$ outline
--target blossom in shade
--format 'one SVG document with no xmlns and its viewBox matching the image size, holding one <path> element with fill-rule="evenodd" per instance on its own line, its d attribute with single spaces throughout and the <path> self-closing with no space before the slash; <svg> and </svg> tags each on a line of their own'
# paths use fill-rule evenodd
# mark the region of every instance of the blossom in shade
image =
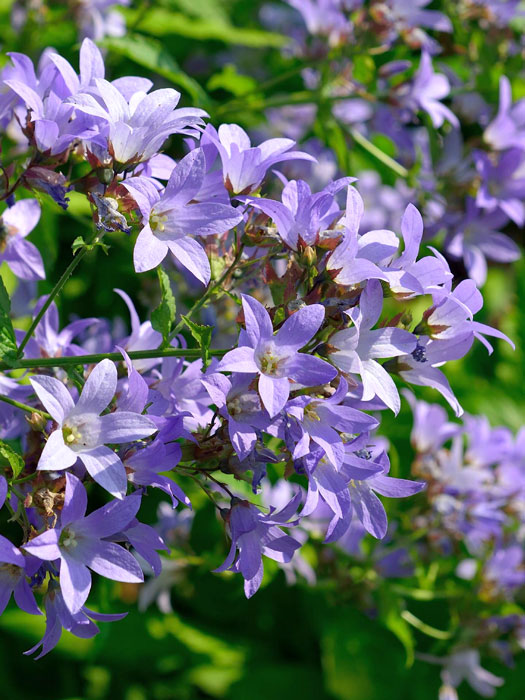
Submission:
<svg viewBox="0 0 525 700">
<path fill-rule="evenodd" d="M 472 649 L 462 649 L 443 660 L 444 666 L 441 676 L 444 683 L 456 689 L 464 679 L 481 697 L 493 697 L 496 693 L 496 688 L 501 687 L 505 680 L 496 676 L 482 667 L 480 663 L 480 654 L 478 650 Z"/>
<path fill-rule="evenodd" d="M 280 526 L 288 527 L 296 525 L 298 521 L 289 521 L 295 514 L 302 497 L 300 490 L 286 506 L 277 512 L 271 507 L 267 516 L 249 502 L 236 498 L 232 499 L 231 508 L 222 515 L 228 523 L 232 544 L 226 559 L 216 572 L 230 570 L 241 573 L 245 581 L 244 588 L 246 597 L 250 598 L 259 588 L 263 575 L 262 555 L 268 556 L 278 562 L 289 562 L 301 543 L 283 532 Z"/>
<path fill-rule="evenodd" d="M 18 278 L 29 280 L 45 279 L 44 267 L 41 255 L 35 245 L 25 239 L 36 226 L 40 218 L 40 205 L 36 199 L 25 199 L 17 202 L 3 212 L 0 218 L 0 264 L 4 260 Z"/>
<path fill-rule="evenodd" d="M 191 508 L 191 502 L 184 492 L 175 482 L 172 478 L 159 474 L 171 470 L 179 463 L 181 456 L 181 450 L 180 445 L 174 442 L 166 444 L 157 438 L 148 446 L 135 452 L 123 461 L 130 472 L 129 480 L 136 485 L 147 486 L 160 489 L 170 496 L 174 509 L 179 502 Z"/>
<path fill-rule="evenodd" d="M 487 260 L 505 263 L 516 261 L 520 256 L 520 249 L 512 239 L 500 231 L 508 222 L 507 215 L 499 209 L 489 212 L 479 209 L 472 198 L 467 198 L 465 211 L 462 217 L 451 225 L 445 244 L 447 253 L 455 259 L 462 259 L 469 276 L 479 287 L 485 283 L 487 274 Z"/>
<path fill-rule="evenodd" d="M 32 539 L 23 546 L 25 550 L 39 559 L 52 562 L 60 560 L 60 586 L 66 607 L 73 614 L 78 613 L 86 601 L 91 588 L 91 576 L 90 569 L 102 576 L 117 581 L 139 583 L 143 581 L 143 575 L 140 567 L 134 557 L 123 547 L 105 539 L 126 528 L 134 518 L 140 506 L 140 494 L 134 494 L 121 500 L 114 500 L 86 516 L 87 500 L 87 493 L 81 481 L 69 472 L 66 476 L 65 499 L 60 518 L 60 526 L 48 530 Z"/>
<path fill-rule="evenodd" d="M 210 269 L 207 257 L 201 245 L 190 236 L 206 236 L 225 233 L 241 222 L 243 214 L 229 205 L 214 201 L 206 202 L 193 202 L 202 185 L 206 172 L 205 158 L 202 149 L 194 149 L 178 163 L 173 170 L 163 193 L 159 195 L 158 190 L 150 183 L 144 182 L 144 178 L 132 178 L 125 183 L 131 193 L 135 195 L 145 224 L 137 239 L 134 250 L 134 263 L 136 272 L 144 272 L 157 266 L 169 252 L 201 282 L 207 284 L 210 278 Z M 142 191 L 136 189 L 142 184 Z"/>
<path fill-rule="evenodd" d="M 92 621 L 116 621 L 125 618 L 128 613 L 112 614 L 104 614 L 95 612 L 83 606 L 76 612 L 72 613 L 67 606 L 62 593 L 56 581 L 52 578 L 49 583 L 45 597 L 46 627 L 43 638 L 34 646 L 23 654 L 29 655 L 33 654 L 41 647 L 40 653 L 35 657 L 35 661 L 49 653 L 59 642 L 63 629 L 80 638 L 87 639 L 97 635 L 99 631 L 97 625 Z"/>
<path fill-rule="evenodd" d="M 59 318 L 57 305 L 53 302 L 48 308 L 35 329 L 33 337 L 29 339 L 25 349 L 24 356 L 29 358 L 48 357 L 60 357 L 85 354 L 86 350 L 80 345 L 72 341 L 88 328 L 95 328 L 103 323 L 100 319 L 94 317 L 75 320 L 60 330 Z M 38 299 L 33 310 L 33 319 L 37 315 L 48 297 L 44 295 Z M 15 330 L 18 340 L 22 339 L 25 334 Z"/>
<path fill-rule="evenodd" d="M 521 228 L 525 222 L 525 206 L 523 202 L 523 191 L 525 187 L 525 178 L 521 174 L 525 160 L 525 153 L 520 148 L 516 147 L 505 151 L 498 156 L 497 164 L 493 163 L 488 154 L 481 151 L 475 151 L 474 158 L 477 170 L 481 178 L 481 184 L 476 195 L 476 203 L 480 208 L 490 212 L 500 209 Z"/>
<path fill-rule="evenodd" d="M 41 562 L 31 557 L 27 557 L 6 538 L 0 535 L 0 615 L 3 613 L 12 594 L 17 605 L 20 609 L 30 614 L 41 615 L 32 591 L 25 577 L 31 576 L 38 568 Z"/>
<path fill-rule="evenodd" d="M 337 370 L 322 359 L 306 353 L 299 353 L 299 349 L 311 340 L 323 323 L 325 312 L 324 307 L 318 304 L 303 307 L 289 317 L 274 336 L 271 318 L 265 308 L 253 298 L 243 294 L 242 299 L 246 328 L 240 335 L 241 346 L 225 354 L 217 368 L 220 371 L 254 374 L 259 375 L 258 388 L 263 404 L 272 419 L 284 408 L 290 392 L 290 379 L 305 386 L 315 386 L 329 383 L 337 374 Z"/>
<path fill-rule="evenodd" d="M 31 378 L 32 387 L 42 403 L 58 425 L 48 438 L 38 464 L 38 469 L 54 471 L 71 467 L 80 459 L 93 479 L 116 497 L 121 498 L 125 495 L 127 486 L 126 472 L 118 455 L 104 443 L 125 443 L 150 436 L 157 431 L 157 427 L 148 417 L 128 411 L 119 411 L 101 415 L 115 395 L 117 384 L 117 371 L 113 362 L 105 358 L 95 367 L 86 381 L 79 399 L 76 405 L 63 383 L 53 377 L 37 376 Z"/>
</svg>

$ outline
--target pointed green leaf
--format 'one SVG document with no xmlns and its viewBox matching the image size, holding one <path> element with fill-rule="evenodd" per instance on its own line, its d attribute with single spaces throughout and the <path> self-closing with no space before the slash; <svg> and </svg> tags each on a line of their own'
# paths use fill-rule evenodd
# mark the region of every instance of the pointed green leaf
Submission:
<svg viewBox="0 0 525 700">
<path fill-rule="evenodd" d="M 151 315 L 151 324 L 154 329 L 162 334 L 163 338 L 162 346 L 169 346 L 169 336 L 172 325 L 175 319 L 176 309 L 176 305 L 169 278 L 166 272 L 159 266 L 157 270 L 161 292 L 161 301 L 158 307 L 154 309 Z"/>
<path fill-rule="evenodd" d="M 197 81 L 181 70 L 173 56 L 155 39 L 137 34 L 129 34 L 124 37 L 107 37 L 99 44 L 111 52 L 118 55 L 123 56 L 146 68 L 152 70 L 189 94 L 194 103 L 205 109 L 209 107 L 210 100 L 207 94 Z"/>
<path fill-rule="evenodd" d="M 10 316 L 10 299 L 2 279 L 0 276 L 0 359 L 11 367 L 16 363 L 17 347 L 15 335 Z"/>
<path fill-rule="evenodd" d="M 198 343 L 202 353 L 203 366 L 203 370 L 207 369 L 210 357 L 209 351 L 210 347 L 213 327 L 201 325 L 195 323 L 186 317 L 182 316 L 183 321 L 190 331 L 193 337 Z"/>
<path fill-rule="evenodd" d="M 0 469 L 9 466 L 13 473 L 13 479 L 17 478 L 24 468 L 25 464 L 24 460 L 19 454 L 15 452 L 11 446 L 0 440 Z"/>
</svg>

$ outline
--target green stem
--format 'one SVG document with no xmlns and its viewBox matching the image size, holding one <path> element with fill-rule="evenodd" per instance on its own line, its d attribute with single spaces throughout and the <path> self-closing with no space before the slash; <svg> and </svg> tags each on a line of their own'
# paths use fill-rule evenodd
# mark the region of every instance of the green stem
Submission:
<svg viewBox="0 0 525 700">
<path fill-rule="evenodd" d="M 240 260 L 242 256 L 243 249 L 243 245 L 240 245 L 232 263 L 223 273 L 215 283 L 209 286 L 204 295 L 197 300 L 189 310 L 185 316 L 185 318 L 189 319 L 202 308 L 214 292 L 221 286 Z M 183 329 L 185 324 L 182 317 L 168 337 L 170 342 Z M 210 354 L 214 354 L 212 350 Z"/>
<path fill-rule="evenodd" d="M 90 248 L 86 246 L 76 254 L 60 278 L 51 291 L 48 297 L 37 314 L 22 341 L 18 349 L 17 357 L 21 359 L 24 349 L 44 315 L 64 286 L 68 279 Z"/>
<path fill-rule="evenodd" d="M 403 166 L 382 151 L 358 131 L 353 128 L 349 128 L 348 130 L 354 141 L 358 144 L 365 150 L 376 158 L 392 170 L 398 175 L 404 178 L 409 178 L 409 171 Z"/>
<path fill-rule="evenodd" d="M 3 395 L 0 395 L 0 401 L 7 403 L 15 407 L 25 411 L 32 414 L 35 413 L 42 416 L 48 420 L 52 420 L 52 417 L 49 413 L 20 402 Z"/>
<path fill-rule="evenodd" d="M 407 610 L 403 610 L 401 613 L 401 617 L 409 624 L 428 636 L 441 640 L 446 640 L 452 638 L 452 633 L 450 632 L 437 629 L 425 623 Z"/>
<path fill-rule="evenodd" d="M 319 59 L 305 62 L 300 65 L 286 71 L 277 76 L 270 79 L 260 84 L 254 89 L 244 93 L 220 106 L 216 111 L 216 115 L 243 107 L 246 99 L 255 95 L 259 95 L 266 90 L 280 84 L 293 77 L 310 67 L 319 67 Z"/>
<path fill-rule="evenodd" d="M 0 363 L 0 370 L 27 369 L 46 367 L 61 367 L 94 364 L 104 359 L 109 359 L 116 362 L 124 360 L 121 353 L 114 352 L 110 353 L 104 353 L 80 355 L 76 356 L 23 359 L 19 360 L 14 367 L 10 366 L 5 363 Z M 128 356 L 133 360 L 150 359 L 169 357 L 200 358 L 202 355 L 202 350 L 194 348 L 190 349 L 170 348 L 158 349 L 135 351 L 128 352 Z M 221 357 L 229 350 L 210 350 L 210 355 Z"/>
<path fill-rule="evenodd" d="M 18 479 L 12 481 L 12 484 L 19 484 L 24 483 L 33 479 L 38 476 L 39 472 L 34 472 L 28 476 Z"/>
</svg>

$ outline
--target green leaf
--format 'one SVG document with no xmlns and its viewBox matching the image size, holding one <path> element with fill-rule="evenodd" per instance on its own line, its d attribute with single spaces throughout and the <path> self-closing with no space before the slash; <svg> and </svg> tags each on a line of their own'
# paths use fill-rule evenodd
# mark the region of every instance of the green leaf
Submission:
<svg viewBox="0 0 525 700">
<path fill-rule="evenodd" d="M 238 73 L 236 67 L 232 64 L 226 64 L 220 73 L 215 74 L 207 81 L 207 88 L 210 90 L 223 89 L 231 93 L 237 97 L 241 96 L 246 93 L 254 91 L 258 84 L 256 80 L 250 76 L 243 75 Z"/>
<path fill-rule="evenodd" d="M 77 236 L 74 240 L 72 244 L 72 249 L 74 255 L 77 251 L 85 246 L 86 244 L 83 237 L 81 236 Z"/>
<path fill-rule="evenodd" d="M 210 356 L 209 352 L 212 334 L 212 327 L 197 324 L 186 317 L 182 316 L 183 321 L 190 331 L 192 336 L 198 343 L 202 353 L 203 367 L 203 371 L 207 368 Z"/>
<path fill-rule="evenodd" d="M 0 468 L 2 467 L 9 466 L 13 473 L 13 479 L 16 479 L 25 467 L 24 459 L 17 453 L 6 443 L 0 440 Z"/>
<path fill-rule="evenodd" d="M 10 299 L 1 276 L 0 279 L 0 360 L 13 367 L 17 358 L 17 345 L 14 331 L 10 316 L 10 308 L 11 310 Z"/>
<path fill-rule="evenodd" d="M 140 21 L 140 29 L 156 37 L 162 37 L 173 34 L 199 40 L 220 40 L 227 44 L 241 45 L 255 48 L 282 47 L 290 42 L 288 38 L 280 34 L 253 28 L 237 27 L 227 22 L 221 22 L 214 19 L 189 17 L 183 14 L 158 7 L 151 7 Z M 138 10 L 129 10 L 124 13 L 128 19 L 128 24 L 131 26 L 138 15 Z M 127 42 L 128 38 L 121 40 Z"/>
<path fill-rule="evenodd" d="M 169 336 L 172 325 L 175 319 L 176 309 L 176 304 L 169 278 L 166 272 L 159 266 L 157 270 L 161 292 L 161 301 L 158 307 L 154 309 L 151 315 L 151 324 L 154 329 L 162 334 L 163 338 L 162 347 L 169 345 Z"/>
<path fill-rule="evenodd" d="M 210 99 L 198 82 L 182 71 L 173 56 L 155 39 L 136 34 L 130 34 L 125 37 L 106 37 L 100 44 L 111 52 L 125 57 L 146 68 L 154 71 L 188 93 L 194 102 L 205 108 L 209 107 Z M 155 12 L 151 10 L 148 15 Z"/>
</svg>

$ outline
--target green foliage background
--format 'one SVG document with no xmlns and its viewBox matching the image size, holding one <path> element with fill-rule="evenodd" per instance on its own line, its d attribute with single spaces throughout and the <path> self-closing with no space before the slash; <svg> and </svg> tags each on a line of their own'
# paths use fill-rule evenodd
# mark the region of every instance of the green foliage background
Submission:
<svg viewBox="0 0 525 700">
<path fill-rule="evenodd" d="M 226 542 L 211 506 L 192 492 L 197 512 L 191 537 L 191 553 L 175 552 L 185 563 L 184 572 L 172 593 L 173 614 L 161 614 L 153 604 L 144 614 L 135 609 L 136 590 L 103 580 L 96 587 L 95 604 L 103 612 L 131 611 L 125 621 L 101 625 L 101 634 L 91 640 L 80 640 L 65 633 L 56 651 L 37 663 L 21 654 L 43 634 L 43 620 L 25 615 L 12 607 L 0 619 L 0 669 L 3 697 L 24 700 L 29 697 L 59 699 L 188 700 L 204 698 L 293 700 L 419 700 L 438 697 L 439 669 L 417 661 L 407 666 L 407 653 L 415 642 L 425 648 L 425 637 L 400 622 L 394 604 L 384 599 L 385 610 L 358 611 L 358 595 L 353 591 L 351 561 L 343 561 L 314 588 L 302 583 L 288 588 L 282 574 L 268 562 L 263 589 L 250 601 L 245 600 L 239 578 L 209 573 L 223 560 Z M 234 120 L 249 128 L 261 123 L 263 107 L 287 100 L 306 101 L 295 61 L 284 58 L 279 50 L 286 40 L 280 35 L 262 30 L 258 20 L 259 1 L 227 0 L 164 0 L 138 3 L 124 11 L 130 32 L 125 39 L 105 39 L 109 77 L 133 74 L 153 77 L 157 87 L 174 86 L 183 93 L 183 104 L 196 104 L 208 110 L 215 124 Z M 511 267 L 491 269 L 484 292 L 485 306 L 479 320 L 498 326 L 517 342 L 516 353 L 500 342 L 491 358 L 480 344 L 464 361 L 449 364 L 448 377 L 466 411 L 487 414 L 491 422 L 519 429 L 524 417 L 525 262 Z M 113 286 L 126 290 L 136 302 L 142 319 L 158 304 L 158 284 L 155 274 L 138 276 L 132 271 L 132 240 L 120 233 L 106 236 L 111 248 L 107 257 L 99 250 L 89 254 L 60 297 L 62 323 L 72 315 L 128 318 L 124 305 L 112 291 Z M 47 6 L 43 24 L 33 17 L 19 34 L 10 27 L 11 0 L 0 0 L 0 38 L 4 63 L 7 50 L 23 51 L 35 58 L 44 47 L 52 46 L 77 66 L 78 54 L 76 28 L 63 2 Z M 70 259 L 72 241 L 90 230 L 89 211 L 82 197 L 73 195 L 67 214 L 45 199 L 41 223 L 31 239 L 43 250 L 48 281 L 41 284 L 38 293 L 46 293 Z M 392 172 L 360 148 L 348 149 L 341 128 L 333 120 L 322 93 L 318 95 L 319 113 L 313 132 L 335 150 L 344 174 L 355 174 L 363 168 L 380 170 L 385 182 L 392 182 Z M 496 47 L 485 44 L 481 30 L 464 39 L 479 48 L 479 60 L 486 64 L 482 91 L 495 104 L 500 73 L 511 72 L 515 97 L 525 94 L 525 81 L 513 59 L 503 65 Z M 409 441 L 411 415 L 405 405 L 398 419 L 385 415 L 383 432 L 392 442 L 393 469 L 401 476 L 408 476 L 412 457 Z M 495 663 L 490 669 L 507 679 L 498 700 L 522 700 L 525 659 L 510 673 Z M 410 609 L 441 630 L 448 627 L 440 601 L 412 602 Z M 355 61 L 372 91 L 377 65 L 361 48 Z M 159 497 L 149 496 L 144 509 L 153 522 Z M 189 299 L 189 291 L 182 286 L 177 301 L 179 311 Z M 1 271 L 9 291 L 15 283 L 5 266 Z M 435 402 L 439 398 L 433 392 L 418 391 L 419 396 Z M 274 90 L 271 77 L 290 73 Z M 449 62 L 460 76 L 465 70 L 456 58 Z M 461 687 L 462 700 L 476 697 L 469 688 Z M 332 563 L 327 559 L 321 568 L 329 574 Z"/>
</svg>

